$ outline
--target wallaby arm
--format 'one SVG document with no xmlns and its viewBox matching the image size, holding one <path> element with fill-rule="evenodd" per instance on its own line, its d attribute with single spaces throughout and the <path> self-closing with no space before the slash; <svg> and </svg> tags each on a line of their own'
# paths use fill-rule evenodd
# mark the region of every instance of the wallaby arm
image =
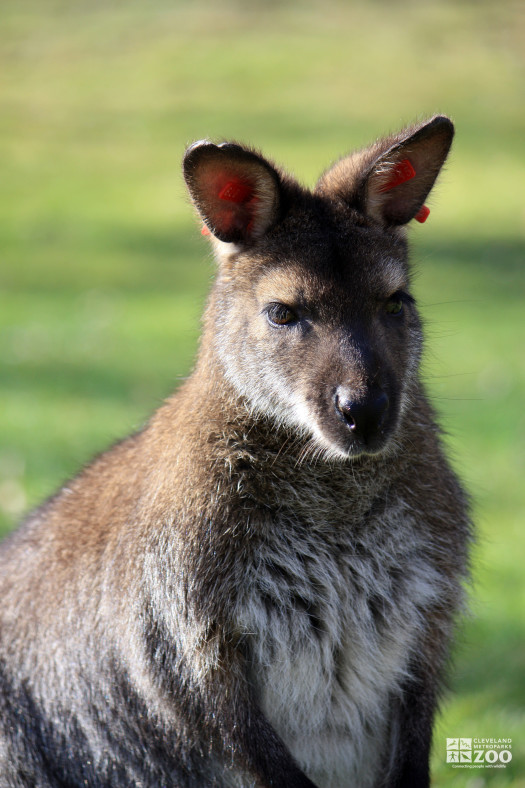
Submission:
<svg viewBox="0 0 525 788">
<path fill-rule="evenodd" d="M 176 552 L 165 551 L 161 528 L 151 528 L 149 552 L 157 557 L 144 575 L 149 600 L 149 620 L 144 631 L 152 672 L 165 691 L 167 704 L 185 719 L 189 739 L 179 743 L 187 753 L 209 747 L 211 755 L 227 767 L 230 763 L 236 774 L 242 771 L 248 784 L 255 782 L 256 788 L 315 788 L 315 784 L 301 771 L 286 746 L 261 710 L 249 679 L 248 635 L 240 631 L 235 622 L 236 599 L 238 591 L 238 559 L 250 548 L 240 528 L 233 534 L 228 525 L 228 516 L 214 500 L 206 517 L 195 517 L 191 522 L 175 518 L 179 548 Z M 191 587 L 191 593 L 180 593 L 174 598 L 170 578 L 178 576 L 182 587 Z M 168 607 L 175 617 L 168 616 L 157 606 L 156 599 L 170 600 Z M 205 504 L 201 502 L 200 511 L 206 512 Z M 208 527 L 213 518 L 214 528 Z M 187 536 L 193 533 L 195 541 Z"/>
<path fill-rule="evenodd" d="M 249 774 L 257 778 L 258 788 L 315 788 L 314 784 L 298 767 L 287 749 L 256 705 L 252 703 L 245 706 L 242 711 L 232 733 L 232 748 L 236 750 L 238 762 L 243 764 Z"/>
<path fill-rule="evenodd" d="M 222 749 L 223 763 L 234 762 L 236 770 L 241 766 L 249 776 L 256 779 L 258 788 L 315 788 L 314 784 L 299 768 L 287 748 L 260 709 L 247 677 L 248 671 L 247 659 L 242 648 L 230 634 L 218 634 L 223 643 L 219 648 L 222 657 L 218 667 L 207 677 L 203 691 L 205 712 L 215 729 L 212 736 Z M 222 664 L 227 665 L 227 672 L 220 668 Z M 215 720 L 220 720 L 220 725 L 216 725 Z"/>
<path fill-rule="evenodd" d="M 236 774 L 242 771 L 250 782 L 255 779 L 257 788 L 315 788 L 314 784 L 298 767 L 285 745 L 259 708 L 250 685 L 246 677 L 248 672 L 247 660 L 235 637 L 213 625 L 214 637 L 200 648 L 202 661 L 216 662 L 216 666 L 200 677 L 185 674 L 193 694 L 192 708 L 195 715 L 192 725 L 196 730 L 201 729 L 198 735 L 202 743 L 211 742 L 211 749 L 224 764 L 232 764 Z M 182 673 L 186 673 L 187 665 L 182 665 Z M 186 706 L 186 716 L 193 712 Z M 213 653 L 206 655 L 207 648 Z M 221 655 L 217 665 L 217 654 Z"/>
<path fill-rule="evenodd" d="M 396 762 L 391 766 L 388 788 L 430 788 L 430 756 L 434 710 L 436 705 L 435 694 L 430 684 L 424 681 L 419 674 L 405 685 L 403 695 L 394 712 L 396 728 L 400 735 L 400 739 L 393 749 L 396 755 Z M 419 670 L 415 669 L 416 675 Z"/>
</svg>

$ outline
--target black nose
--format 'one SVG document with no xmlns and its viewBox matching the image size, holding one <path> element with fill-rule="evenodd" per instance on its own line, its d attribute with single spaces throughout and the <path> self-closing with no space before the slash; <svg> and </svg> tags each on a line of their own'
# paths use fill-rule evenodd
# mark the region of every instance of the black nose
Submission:
<svg viewBox="0 0 525 788">
<path fill-rule="evenodd" d="M 337 390 L 335 396 L 335 407 L 338 414 L 344 421 L 354 437 L 366 445 L 374 441 L 383 426 L 389 405 L 389 398 L 384 391 L 377 389 L 364 396 L 352 397 L 351 391 L 346 386 L 340 386 Z"/>
</svg>

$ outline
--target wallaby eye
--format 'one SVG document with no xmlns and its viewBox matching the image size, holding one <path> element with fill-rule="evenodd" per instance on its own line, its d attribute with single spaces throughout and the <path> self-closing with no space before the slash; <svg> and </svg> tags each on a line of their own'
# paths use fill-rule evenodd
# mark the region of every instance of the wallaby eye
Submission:
<svg viewBox="0 0 525 788">
<path fill-rule="evenodd" d="M 385 307 L 385 311 L 390 315 L 395 316 L 399 316 L 403 313 L 404 309 L 404 301 L 403 297 L 401 293 L 394 293 L 386 302 Z"/>
<path fill-rule="evenodd" d="M 282 326 L 291 324 L 297 322 L 298 319 L 296 313 L 289 307 L 281 303 L 271 303 L 266 310 L 267 318 L 270 324 L 274 326 Z"/>
</svg>

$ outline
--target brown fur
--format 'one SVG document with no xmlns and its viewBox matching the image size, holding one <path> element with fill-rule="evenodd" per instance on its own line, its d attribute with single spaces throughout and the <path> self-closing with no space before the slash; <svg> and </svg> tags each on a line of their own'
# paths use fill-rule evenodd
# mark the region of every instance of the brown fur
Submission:
<svg viewBox="0 0 525 788">
<path fill-rule="evenodd" d="M 198 143 L 187 150 L 184 165 L 189 190 L 215 244 L 220 269 L 205 314 L 201 346 L 194 373 L 141 431 L 100 456 L 5 541 L 0 552 L 0 781 L 3 786 L 209 786 L 426 786 L 433 717 L 457 612 L 461 609 L 470 527 L 464 493 L 443 456 L 435 420 L 418 375 L 422 328 L 412 299 L 403 226 L 421 207 L 448 152 L 453 130 L 447 118 L 435 118 L 337 163 L 309 193 L 256 153 L 240 146 Z M 389 191 L 383 189 L 397 163 L 409 157 L 415 163 L 416 178 Z M 283 314 L 284 303 L 294 319 L 277 325 Z"/>
</svg>

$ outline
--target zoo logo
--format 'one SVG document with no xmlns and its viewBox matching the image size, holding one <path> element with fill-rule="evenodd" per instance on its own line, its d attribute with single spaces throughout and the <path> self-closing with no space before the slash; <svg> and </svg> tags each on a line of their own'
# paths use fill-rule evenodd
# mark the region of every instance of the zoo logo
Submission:
<svg viewBox="0 0 525 788">
<path fill-rule="evenodd" d="M 475 766 L 482 767 L 504 768 L 512 759 L 511 744 L 511 739 L 482 739 L 462 738 L 447 738 L 446 751 L 446 762 L 453 765 L 453 768 L 471 768 Z"/>
</svg>

